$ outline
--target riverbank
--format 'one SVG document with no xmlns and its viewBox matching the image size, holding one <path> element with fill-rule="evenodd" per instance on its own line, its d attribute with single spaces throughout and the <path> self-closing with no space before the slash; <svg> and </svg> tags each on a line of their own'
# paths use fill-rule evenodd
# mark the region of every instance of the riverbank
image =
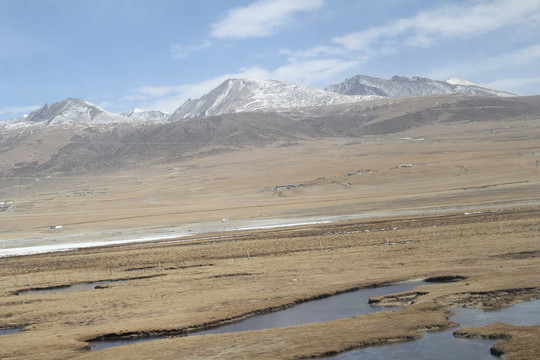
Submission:
<svg viewBox="0 0 540 360">
<path fill-rule="evenodd" d="M 364 346 L 417 339 L 424 330 L 444 329 L 452 326 L 449 309 L 458 306 L 495 308 L 540 297 L 540 266 L 538 262 L 540 230 L 540 207 L 523 207 L 484 212 L 429 214 L 371 219 L 356 219 L 327 224 L 311 224 L 272 229 L 254 229 L 217 234 L 201 239 L 184 238 L 180 241 L 165 241 L 82 249 L 56 253 L 4 258 L 0 260 L 0 327 L 22 327 L 18 334 L 0 336 L 0 357 L 35 359 L 102 359 L 258 358 L 297 358 L 322 356 Z M 194 337 L 176 337 L 90 352 L 87 340 L 99 338 L 146 336 L 162 334 L 179 335 L 195 330 L 290 306 L 296 303 L 353 289 L 411 279 L 457 275 L 464 277 L 461 281 L 417 287 L 404 296 L 390 297 L 388 301 L 401 302 L 405 305 L 401 310 L 386 311 L 327 322 L 285 328 Z M 16 292 L 29 288 L 42 288 L 96 281 L 112 281 L 121 279 L 127 281 L 112 283 L 95 290 L 16 296 Z M 508 358 L 533 351 L 538 347 L 535 337 L 519 336 L 520 346 L 503 348 Z M 528 334 L 538 330 L 533 327 L 520 329 L 520 333 Z M 507 335 L 517 333 L 513 327 Z"/>
</svg>

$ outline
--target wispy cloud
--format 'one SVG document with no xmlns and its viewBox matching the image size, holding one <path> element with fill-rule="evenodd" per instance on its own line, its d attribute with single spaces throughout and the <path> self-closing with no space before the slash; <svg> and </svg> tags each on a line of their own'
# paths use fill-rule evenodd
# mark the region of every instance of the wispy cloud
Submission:
<svg viewBox="0 0 540 360">
<path fill-rule="evenodd" d="M 294 21 L 294 15 L 297 13 L 316 10 L 322 7 L 324 0 L 258 0 L 245 7 L 240 7 L 229 10 L 222 20 L 211 25 L 211 30 L 210 37 L 217 39 L 240 40 L 244 39 L 271 36 L 277 33 L 280 29 Z M 183 45 L 177 43 L 170 45 L 170 51 L 174 59 L 183 59 L 196 52 L 203 50 L 212 46 L 213 44 L 210 40 L 206 39 L 199 44 L 193 45 Z"/>
<path fill-rule="evenodd" d="M 18 117 L 24 114 L 27 114 L 31 112 L 40 108 L 40 106 L 35 105 L 33 106 L 24 106 L 16 107 L 12 106 L 8 107 L 0 108 L 0 116 L 9 116 Z"/>
<path fill-rule="evenodd" d="M 523 64 L 533 63 L 537 64 L 540 60 L 540 44 L 537 44 L 503 54 L 487 59 L 483 65 L 478 67 L 477 71 L 486 70 L 496 70 L 510 66 L 522 65 Z"/>
<path fill-rule="evenodd" d="M 496 80 L 485 85 L 492 88 L 501 89 L 508 89 L 508 91 L 512 91 L 512 89 L 522 89 L 532 85 L 537 89 L 540 84 L 540 78 L 507 78 Z M 538 94 L 535 91 L 534 94 Z M 519 95 L 525 95 L 524 93 Z"/>
<path fill-rule="evenodd" d="M 301 12 L 312 11 L 320 8 L 323 4 L 323 0 L 259 0 L 245 7 L 241 7 L 230 10 L 223 20 L 212 25 L 212 37 L 223 39 L 243 39 L 259 37 L 267 37 L 275 34 L 279 29 L 293 21 L 293 14 Z"/>
<path fill-rule="evenodd" d="M 193 53 L 203 50 L 212 46 L 212 42 L 208 40 L 203 40 L 200 44 L 188 46 L 177 44 L 171 44 L 170 49 L 173 58 L 178 59 L 183 59 L 187 57 Z"/>
<path fill-rule="evenodd" d="M 463 5 L 453 4 L 445 5 L 420 12 L 412 17 L 399 19 L 391 23 L 379 26 L 372 27 L 362 31 L 350 33 L 332 38 L 330 43 L 326 45 L 320 45 L 307 50 L 296 52 L 296 56 L 302 57 L 340 54 L 362 54 L 366 56 L 372 56 L 394 52 L 403 46 L 412 47 L 428 47 L 444 39 L 455 38 L 467 38 L 495 31 L 507 26 L 528 22 L 534 24 L 540 17 L 540 2 L 536 0 L 505 0 L 489 1 L 481 0 L 467 3 Z"/>
<path fill-rule="evenodd" d="M 359 61 L 353 60 L 349 61 L 340 59 L 333 58 L 331 59 L 320 59 L 303 61 L 294 59 L 290 59 L 288 64 L 280 67 L 271 72 L 272 78 L 291 82 L 297 82 L 303 84 L 313 83 L 329 79 L 333 76 L 358 67 Z"/>
<path fill-rule="evenodd" d="M 475 61 L 474 59 L 470 62 L 456 64 L 439 68 L 431 73 L 430 75 L 436 78 L 441 78 L 458 75 L 465 77 L 492 72 L 499 72 L 503 70 L 515 69 L 517 67 L 521 67 L 540 62 L 540 44 L 536 44 L 530 46 L 483 59 L 481 62 Z M 504 83 L 510 84 L 509 80 Z M 496 83 L 492 83 L 488 85 L 491 86 Z M 497 87 L 505 89 L 508 87 Z M 512 87 L 516 87 L 515 83 Z M 525 83 L 520 80 L 520 82 Z"/>
</svg>

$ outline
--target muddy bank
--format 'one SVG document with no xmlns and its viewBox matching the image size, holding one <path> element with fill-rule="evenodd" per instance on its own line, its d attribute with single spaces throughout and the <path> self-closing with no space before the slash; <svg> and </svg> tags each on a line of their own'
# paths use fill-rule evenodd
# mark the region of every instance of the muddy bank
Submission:
<svg viewBox="0 0 540 360">
<path fill-rule="evenodd" d="M 105 289 L 111 284 L 131 281 L 158 277 L 161 276 L 166 276 L 166 274 L 156 274 L 158 275 L 143 276 L 131 278 L 127 278 L 111 280 L 106 280 L 80 283 L 68 285 L 58 285 L 46 287 L 30 287 L 26 289 L 19 290 L 14 293 L 14 295 L 30 295 L 39 294 L 56 293 L 63 292 L 80 291 L 98 289 Z"/>
<path fill-rule="evenodd" d="M 540 299 L 540 287 L 528 287 L 524 288 L 514 288 L 486 291 L 477 291 L 458 293 L 436 299 L 438 303 L 446 307 L 454 307 L 458 306 L 462 307 L 479 308 L 490 310 L 495 310 L 512 305 L 517 303 Z"/>
<path fill-rule="evenodd" d="M 538 359 L 538 354 L 540 354 L 540 342 L 537 341 L 540 337 L 540 326 L 518 326 L 500 323 L 496 323 L 480 327 L 461 329 L 455 332 L 455 336 L 463 338 L 474 338 L 500 340 L 490 350 L 492 355 L 502 357 L 506 360 L 533 360 Z"/>
</svg>

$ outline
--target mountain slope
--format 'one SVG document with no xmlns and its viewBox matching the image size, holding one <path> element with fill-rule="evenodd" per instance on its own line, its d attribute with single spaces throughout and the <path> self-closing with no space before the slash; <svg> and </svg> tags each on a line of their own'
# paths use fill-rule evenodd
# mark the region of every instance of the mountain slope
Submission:
<svg viewBox="0 0 540 360">
<path fill-rule="evenodd" d="M 463 94 L 507 97 L 516 95 L 509 93 L 484 87 L 461 79 L 453 78 L 446 81 L 440 81 L 422 77 L 414 77 L 410 78 L 406 77 L 395 76 L 390 79 L 384 79 L 361 75 L 357 75 L 338 84 L 328 86 L 325 90 L 341 94 L 350 95 L 376 95 L 386 97 L 418 96 L 444 94 Z"/>
<path fill-rule="evenodd" d="M 175 121 L 186 118 L 219 115 L 230 113 L 251 112 L 264 112 L 286 110 L 303 107 L 348 103 L 375 98 L 372 96 L 364 97 L 344 95 L 328 92 L 318 89 L 296 84 L 272 80 L 265 80 L 248 78 L 246 79 L 229 79 L 210 92 L 198 99 L 186 101 L 171 117 L 169 121 Z"/>
<path fill-rule="evenodd" d="M 128 111 L 123 111 L 120 115 L 138 122 L 145 122 L 166 121 L 172 114 L 160 111 L 152 111 L 144 110 L 137 108 L 132 109 L 134 110 Z"/>
</svg>

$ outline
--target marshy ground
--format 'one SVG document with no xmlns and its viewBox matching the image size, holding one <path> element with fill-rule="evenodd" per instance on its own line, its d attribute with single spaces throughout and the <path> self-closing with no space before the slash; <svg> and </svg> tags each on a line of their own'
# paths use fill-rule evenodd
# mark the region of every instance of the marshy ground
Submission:
<svg viewBox="0 0 540 360">
<path fill-rule="evenodd" d="M 163 359 L 194 358 L 304 358 L 339 352 L 362 346 L 415 339 L 424 331 L 442 329 L 452 326 L 448 309 L 458 306 L 497 308 L 517 302 L 540 298 L 540 265 L 539 260 L 540 208 L 530 207 L 487 210 L 473 214 L 454 213 L 303 226 L 287 229 L 238 232 L 227 238 L 118 246 L 1 259 L 0 316 L 3 327 L 23 327 L 18 334 L 0 337 L 0 357 L 5 358 L 159 358 Z M 287 328 L 194 337 L 176 337 L 90 352 L 86 340 L 125 336 L 180 335 L 198 329 L 293 305 L 298 302 L 352 289 L 410 279 L 456 275 L 463 277 L 460 281 L 421 286 L 402 296 L 388 296 L 391 301 L 406 304 L 401 310 L 386 311 L 327 322 Z M 518 328 L 499 325 L 496 336 L 505 336 L 504 346 L 498 345 L 510 358 L 523 358 L 538 351 L 537 327 Z M 30 287 L 40 288 L 86 282 L 119 279 L 130 281 L 112 283 L 95 290 L 44 294 L 15 295 L 18 291 Z M 474 334 L 493 335 L 493 327 L 477 330 Z"/>
</svg>

